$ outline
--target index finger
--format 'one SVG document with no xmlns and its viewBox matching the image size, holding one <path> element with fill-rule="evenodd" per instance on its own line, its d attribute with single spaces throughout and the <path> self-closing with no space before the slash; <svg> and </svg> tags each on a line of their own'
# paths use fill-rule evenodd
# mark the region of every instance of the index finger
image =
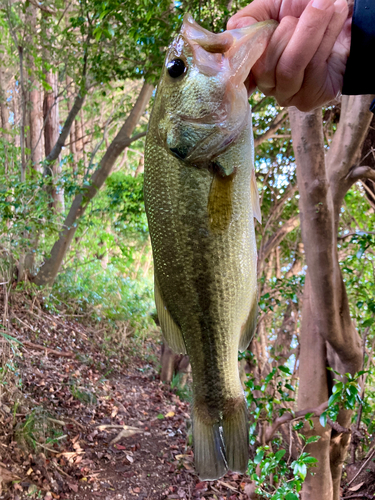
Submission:
<svg viewBox="0 0 375 500">
<path fill-rule="evenodd" d="M 253 2 L 242 9 L 229 19 L 227 25 L 227 29 L 234 29 L 248 26 L 257 22 L 273 19 L 278 20 L 282 0 L 254 0 Z"/>
</svg>

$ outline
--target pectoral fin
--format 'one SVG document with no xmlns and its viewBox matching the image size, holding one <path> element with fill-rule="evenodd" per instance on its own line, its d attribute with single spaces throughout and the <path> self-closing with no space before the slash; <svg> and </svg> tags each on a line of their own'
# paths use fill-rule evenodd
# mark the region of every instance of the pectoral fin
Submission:
<svg viewBox="0 0 375 500">
<path fill-rule="evenodd" d="M 186 354 L 186 349 L 185 344 L 182 333 L 180 329 L 173 319 L 167 308 L 164 304 L 164 302 L 160 293 L 159 286 L 155 277 L 154 291 L 156 307 L 158 316 L 163 334 L 165 340 L 171 349 L 177 353 Z"/>
<path fill-rule="evenodd" d="M 260 224 L 261 222 L 261 215 L 260 202 L 258 189 L 256 181 L 255 172 L 254 168 L 252 171 L 251 178 L 250 190 L 251 194 L 251 201 L 253 210 L 253 214 L 256 219 L 257 219 Z"/>
<path fill-rule="evenodd" d="M 242 327 L 239 345 L 239 351 L 244 352 L 249 345 L 254 335 L 256 327 L 258 309 L 258 305 L 257 296 L 256 296 L 252 306 L 248 317 L 246 321 Z"/>
</svg>

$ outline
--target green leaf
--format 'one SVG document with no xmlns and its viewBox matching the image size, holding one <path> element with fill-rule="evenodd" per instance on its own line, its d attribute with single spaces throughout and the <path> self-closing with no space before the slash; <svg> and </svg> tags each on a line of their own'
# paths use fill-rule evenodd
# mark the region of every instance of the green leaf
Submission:
<svg viewBox="0 0 375 500">
<path fill-rule="evenodd" d="M 277 368 L 279 368 L 279 370 L 285 373 L 290 375 L 291 373 L 289 368 L 285 366 L 281 365 Z"/>
<path fill-rule="evenodd" d="M 336 402 L 340 400 L 341 396 L 341 394 L 340 393 L 336 393 L 332 395 L 331 395 L 328 401 L 328 405 L 331 406 L 333 406 Z"/>
<path fill-rule="evenodd" d="M 275 457 L 275 459 L 278 463 L 285 454 L 286 452 L 286 450 L 282 449 L 277 452 L 276 451 Z"/>
<path fill-rule="evenodd" d="M 299 500 L 298 496 L 291 492 L 290 492 L 285 496 L 285 500 Z"/>
<path fill-rule="evenodd" d="M 262 450 L 259 452 L 258 452 L 254 459 L 254 462 L 257 466 L 263 459 L 264 455 L 264 451 Z"/>
<path fill-rule="evenodd" d="M 326 411 L 322 413 L 319 418 L 319 421 L 322 427 L 325 427 L 327 423 L 327 413 Z"/>
<path fill-rule="evenodd" d="M 318 440 L 322 437 L 320 436 L 313 436 L 309 437 L 306 441 L 306 444 L 314 443 L 315 442 L 320 441 Z"/>
<path fill-rule="evenodd" d="M 162 419 L 164 419 L 164 415 L 163 414 L 159 414 L 158 413 L 157 418 L 161 420 Z"/>
<path fill-rule="evenodd" d="M 364 327 L 365 328 L 370 326 L 374 324 L 375 318 L 371 317 L 369 318 L 368 318 L 362 323 L 362 327 Z"/>
</svg>

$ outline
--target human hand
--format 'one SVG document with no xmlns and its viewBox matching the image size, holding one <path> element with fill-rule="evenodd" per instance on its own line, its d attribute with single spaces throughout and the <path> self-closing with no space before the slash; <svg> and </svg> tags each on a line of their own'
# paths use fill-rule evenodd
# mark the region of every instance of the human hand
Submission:
<svg viewBox="0 0 375 500">
<path fill-rule="evenodd" d="M 308 111 L 324 104 L 335 98 L 341 89 L 351 40 L 351 19 L 348 15 L 349 10 L 346 0 L 254 0 L 253 2 L 230 18 L 227 26 L 229 30 L 248 26 L 256 22 L 272 19 L 279 21 L 279 26 L 275 31 L 265 52 L 253 67 L 246 83 L 250 94 L 257 86 L 266 95 L 273 95 L 282 106 L 295 106 L 302 111 Z"/>
</svg>

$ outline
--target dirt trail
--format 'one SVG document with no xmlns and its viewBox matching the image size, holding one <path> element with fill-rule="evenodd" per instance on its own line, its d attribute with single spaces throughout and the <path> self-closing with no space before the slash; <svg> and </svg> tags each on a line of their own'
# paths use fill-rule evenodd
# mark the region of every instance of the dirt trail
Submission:
<svg viewBox="0 0 375 500">
<path fill-rule="evenodd" d="M 228 474 L 218 482 L 200 482 L 194 471 L 189 429 L 189 403 L 180 399 L 175 391 L 160 383 L 158 374 L 159 342 L 160 332 L 155 332 L 141 342 L 131 338 L 108 337 L 104 329 L 94 325 L 85 325 L 56 314 L 48 314 L 40 309 L 30 309 L 31 302 L 23 298 L 12 303 L 12 312 L 8 317 L 9 328 L 0 338 L 0 356 L 2 360 L 0 377 L 0 500 L 42 499 L 47 500 L 116 500 L 160 500 L 169 499 L 248 500 L 252 482 L 248 477 L 236 474 Z M 343 490 L 343 498 L 373 498 L 375 489 L 373 464 L 371 463 L 358 476 L 351 485 Z M 355 467 L 347 468 L 347 481 L 356 475 L 362 465 L 359 461 Z M 16 371 L 4 370 L 7 364 Z M 18 340 L 9 343 L 12 337 Z"/>
<path fill-rule="evenodd" d="M 105 339 L 105 332 L 55 314 L 47 314 L 39 309 L 30 311 L 26 302 L 14 307 L 10 317 L 8 334 L 17 339 L 13 346 L 17 355 L 14 359 L 22 381 L 22 391 L 11 392 L 3 391 L 0 406 L 0 484 L 2 488 L 0 500 L 20 500 L 34 498 L 49 500 L 179 499 L 205 498 L 218 500 L 229 499 L 245 500 L 249 479 L 235 474 L 229 474 L 219 482 L 200 482 L 194 472 L 192 451 L 189 445 L 189 404 L 160 382 L 156 368 L 159 356 L 158 334 L 143 340 L 142 345 L 127 338 L 123 346 L 114 339 Z M 3 355 L 9 340 L 2 339 Z"/>
</svg>

